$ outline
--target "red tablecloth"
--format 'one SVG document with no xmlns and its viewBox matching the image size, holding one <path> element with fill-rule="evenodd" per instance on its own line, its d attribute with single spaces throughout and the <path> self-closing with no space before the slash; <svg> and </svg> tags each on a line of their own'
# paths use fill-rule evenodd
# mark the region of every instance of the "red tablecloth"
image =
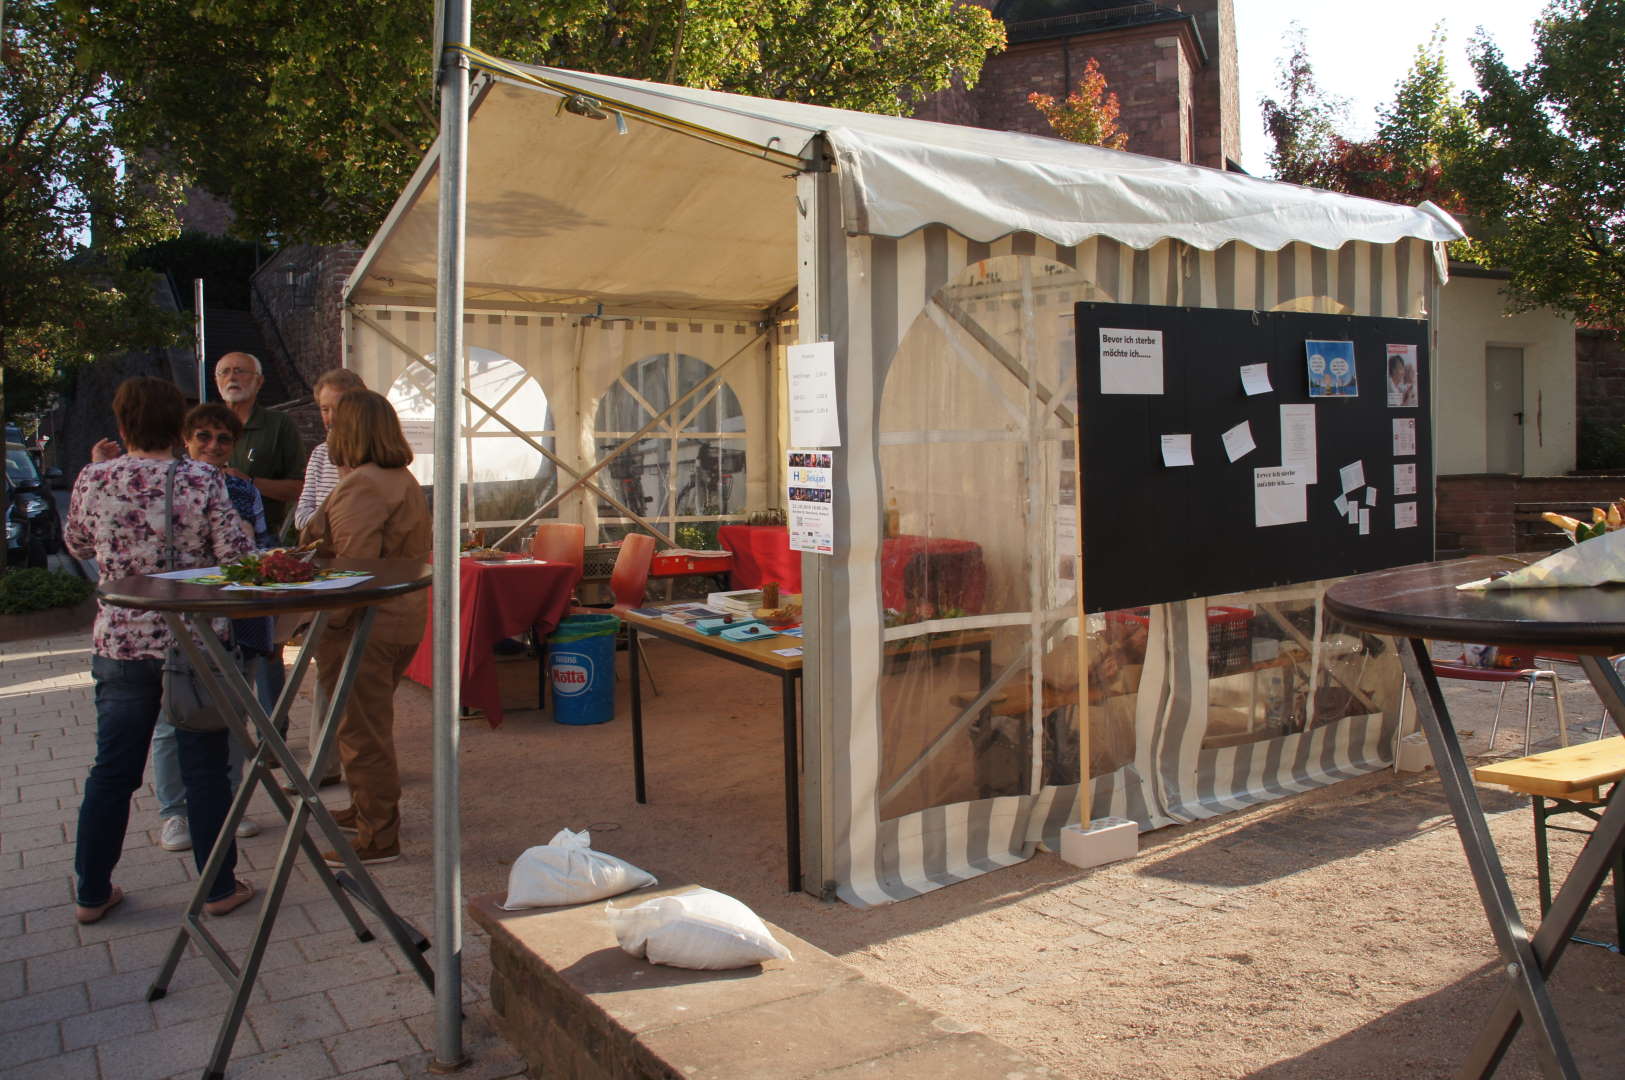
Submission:
<svg viewBox="0 0 1625 1080">
<path fill-rule="evenodd" d="M 534 625 L 544 634 L 551 631 L 568 611 L 580 568 L 570 564 L 523 561 L 504 563 L 483 563 L 467 558 L 460 560 L 460 610 L 461 704 L 483 710 L 492 728 L 500 725 L 503 717 L 493 649 L 497 642 L 524 633 Z M 425 686 L 432 685 L 433 669 L 432 638 L 433 598 L 423 640 L 405 674 Z"/>
<path fill-rule="evenodd" d="M 965 540 L 904 535 L 883 540 L 881 566 L 884 607 L 900 610 L 927 602 L 934 607 L 957 607 L 969 613 L 980 612 L 985 599 L 986 573 L 979 544 Z M 787 526 L 726 525 L 719 528 L 718 542 L 735 555 L 731 581 L 734 589 L 755 588 L 767 581 L 778 581 L 785 592 L 801 593 L 801 553 L 790 551 Z"/>
</svg>

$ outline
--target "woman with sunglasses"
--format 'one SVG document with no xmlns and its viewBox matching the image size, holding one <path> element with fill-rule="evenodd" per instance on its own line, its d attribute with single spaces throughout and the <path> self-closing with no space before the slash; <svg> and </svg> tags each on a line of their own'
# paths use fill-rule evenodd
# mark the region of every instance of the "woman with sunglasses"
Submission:
<svg viewBox="0 0 1625 1080">
<path fill-rule="evenodd" d="M 243 430 L 241 422 L 226 405 L 205 403 L 192 408 L 183 419 L 182 435 L 187 457 L 220 470 L 233 508 L 254 535 L 257 548 L 273 547 L 274 539 L 268 530 L 262 496 L 251 480 L 225 472 L 226 465 Z M 155 728 L 152 745 L 154 784 L 161 824 L 159 844 L 166 850 L 183 851 L 192 847 L 185 795 L 175 741 L 176 729 L 164 721 Z M 233 644 L 244 656 L 245 668 L 271 654 L 271 621 L 268 617 L 232 620 Z M 229 778 L 233 794 L 240 784 L 245 750 L 234 738 L 230 743 Z M 240 839 L 255 836 L 262 830 L 252 818 L 243 817 L 235 833 Z M 269 710 L 276 703 L 260 701 Z"/>
</svg>

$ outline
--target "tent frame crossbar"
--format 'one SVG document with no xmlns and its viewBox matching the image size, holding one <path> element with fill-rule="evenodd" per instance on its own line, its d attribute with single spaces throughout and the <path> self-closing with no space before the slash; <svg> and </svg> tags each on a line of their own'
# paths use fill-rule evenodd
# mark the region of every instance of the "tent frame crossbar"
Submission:
<svg viewBox="0 0 1625 1080">
<path fill-rule="evenodd" d="M 568 470 L 574 478 L 571 484 L 538 507 L 533 513 L 496 543 L 498 547 L 578 488 L 585 485 L 601 492 L 589 479 L 596 474 L 658 426 L 698 393 L 720 380 L 722 373 L 741 356 L 765 339 L 768 333 L 768 325 L 762 325 L 754 337 L 719 365 L 714 368 L 690 390 L 676 399 L 635 433 L 581 474 Z M 611 497 L 610 502 L 669 545 L 676 546 L 674 541 L 661 530 L 627 509 Z"/>
<path fill-rule="evenodd" d="M 572 491 L 582 482 L 577 471 L 555 453 L 507 419 L 462 385 L 461 395 L 506 428 L 515 436 L 539 452 L 560 470 L 577 479 L 577 484 L 568 489 Z M 385 328 L 359 310 L 351 308 L 353 315 L 410 359 L 424 365 L 433 375 L 437 370 L 435 364 L 418 353 Z M 587 487 L 656 536 L 670 544 L 672 540 L 657 526 L 638 515 L 596 484 L 586 483 Z M 557 496 L 517 525 L 494 546 L 499 546 L 539 517 L 543 511 L 558 500 Z"/>
</svg>

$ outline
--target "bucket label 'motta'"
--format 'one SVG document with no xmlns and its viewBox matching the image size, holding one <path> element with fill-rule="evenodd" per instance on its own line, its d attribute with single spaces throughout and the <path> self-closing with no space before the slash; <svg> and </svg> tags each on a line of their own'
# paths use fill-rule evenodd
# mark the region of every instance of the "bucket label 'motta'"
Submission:
<svg viewBox="0 0 1625 1080">
<path fill-rule="evenodd" d="M 593 661 L 591 657 L 581 652 L 565 651 L 553 651 L 550 656 L 551 677 L 555 695 L 571 697 L 585 693 L 592 683 Z"/>
</svg>

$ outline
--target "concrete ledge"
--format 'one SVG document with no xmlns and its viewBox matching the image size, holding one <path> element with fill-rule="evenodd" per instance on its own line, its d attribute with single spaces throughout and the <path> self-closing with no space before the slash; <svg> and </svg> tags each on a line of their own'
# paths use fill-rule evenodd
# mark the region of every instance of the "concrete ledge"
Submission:
<svg viewBox="0 0 1625 1080">
<path fill-rule="evenodd" d="M 919 1006 L 892 989 L 875 984 L 821 950 L 773 925 L 769 927 L 796 959 L 728 972 L 701 972 L 651 965 L 621 951 L 598 902 L 569 908 L 503 911 L 499 894 L 471 899 L 470 916 L 491 935 L 491 1000 L 499 1028 L 538 1075 L 554 1080 L 624 1080 L 630 1078 L 717 1080 L 884 1077 L 888 1080 L 1026 1080 L 1059 1075 L 1029 1062 L 1008 1047 Z M 637 892 L 614 902 L 629 905 L 685 889 L 686 885 Z"/>
</svg>

